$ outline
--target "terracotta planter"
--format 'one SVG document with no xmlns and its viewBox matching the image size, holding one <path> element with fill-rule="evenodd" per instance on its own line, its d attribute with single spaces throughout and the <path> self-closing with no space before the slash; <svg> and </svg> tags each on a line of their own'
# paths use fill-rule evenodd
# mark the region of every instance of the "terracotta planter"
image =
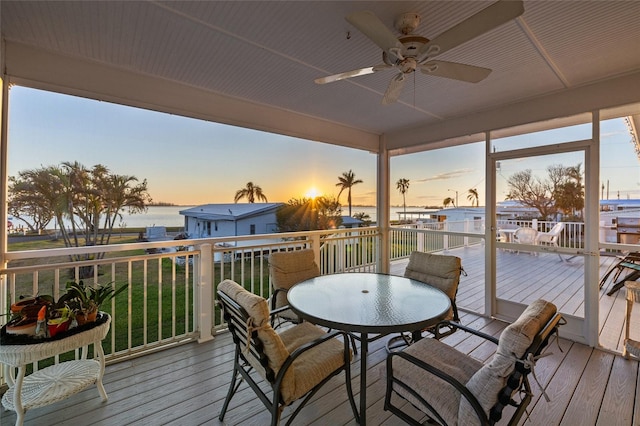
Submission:
<svg viewBox="0 0 640 426">
<path fill-rule="evenodd" d="M 60 322 L 56 322 L 56 320 L 50 320 L 47 324 L 50 338 L 51 337 L 53 337 L 60 332 L 67 331 L 71 322 L 71 319 L 67 319 L 66 321 Z"/>
<path fill-rule="evenodd" d="M 16 315 L 20 314 L 23 316 L 29 318 L 37 318 L 38 313 L 41 307 L 48 304 L 47 302 L 31 298 L 22 300 L 11 305 L 11 314 Z"/>
<path fill-rule="evenodd" d="M 31 335 L 35 335 L 35 332 L 37 323 L 37 319 L 35 318 L 33 319 L 18 319 L 10 321 L 6 326 L 6 333 L 10 334 Z"/>
<path fill-rule="evenodd" d="M 97 310 L 96 310 L 89 313 L 76 313 L 75 317 L 77 322 L 79 326 L 84 324 L 93 322 L 96 320 L 97 314 Z"/>
</svg>

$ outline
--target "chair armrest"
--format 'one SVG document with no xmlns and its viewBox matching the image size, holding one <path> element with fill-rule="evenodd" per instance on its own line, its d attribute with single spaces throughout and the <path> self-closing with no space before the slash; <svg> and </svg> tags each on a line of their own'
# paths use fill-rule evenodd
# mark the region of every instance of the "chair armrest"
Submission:
<svg viewBox="0 0 640 426">
<path fill-rule="evenodd" d="M 340 335 L 343 337 L 345 348 L 345 353 L 348 351 L 349 343 L 346 332 L 336 330 L 329 332 L 319 338 L 300 346 L 289 355 L 280 368 L 274 382 L 279 384 L 289 368 L 295 360 L 305 352 L 318 346 L 323 343 Z M 347 360 L 345 354 L 345 363 Z"/>
<path fill-rule="evenodd" d="M 449 320 L 445 320 L 437 324 L 436 327 L 440 327 L 442 325 L 448 326 L 453 328 L 460 329 L 485 339 L 494 343 L 494 344 L 498 344 L 499 340 L 495 337 L 477 330 L 461 324 L 457 322 Z"/>
<path fill-rule="evenodd" d="M 465 385 L 461 383 L 453 377 L 431 365 L 413 356 L 402 351 L 388 353 L 386 364 L 388 381 L 393 381 L 393 357 L 399 357 L 431 374 L 435 375 L 455 388 L 469 403 L 475 412 L 482 425 L 489 425 L 489 420 L 478 400 Z M 412 389 L 408 389 L 405 384 L 403 387 L 420 400 L 427 406 L 429 405 L 423 398 Z M 396 382 L 402 385 L 402 382 Z"/>
<path fill-rule="evenodd" d="M 270 309 L 273 311 L 275 308 L 276 310 L 275 306 L 277 301 L 277 297 L 278 293 L 283 292 L 286 294 L 288 291 L 288 289 L 282 288 L 278 288 L 273 290 L 270 300 Z"/>
<path fill-rule="evenodd" d="M 290 309 L 290 305 L 286 305 L 272 310 L 270 310 L 270 317 L 273 317 L 279 314 L 279 313 Z"/>
</svg>

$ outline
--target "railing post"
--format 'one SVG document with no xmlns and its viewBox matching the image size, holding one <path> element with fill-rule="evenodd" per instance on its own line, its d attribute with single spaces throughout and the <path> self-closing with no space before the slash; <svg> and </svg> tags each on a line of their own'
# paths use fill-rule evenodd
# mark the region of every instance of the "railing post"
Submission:
<svg viewBox="0 0 640 426">
<path fill-rule="evenodd" d="M 417 251 L 422 252 L 424 252 L 424 246 L 425 246 L 424 242 L 425 234 L 421 233 L 417 233 Z M 421 220 L 416 223 L 416 229 L 424 229 L 424 224 Z"/>
<path fill-rule="evenodd" d="M 448 252 L 449 246 L 449 236 L 448 234 L 444 234 L 443 237 L 443 252 Z M 445 231 L 449 231 L 449 225 L 445 220 L 444 225 L 444 229 Z"/>
<path fill-rule="evenodd" d="M 198 340 L 199 344 L 213 339 L 212 331 L 213 325 L 214 300 L 213 293 L 213 257 L 212 244 L 206 243 L 199 246 L 200 256 L 198 275 L 198 282 L 197 295 L 198 309 L 199 313 L 197 326 L 200 334 Z"/>
<path fill-rule="evenodd" d="M 464 224 L 464 232 L 470 232 L 470 219 L 466 218 L 465 217 Z M 463 243 L 464 247 L 468 247 L 469 245 L 469 239 L 466 235 L 464 238 L 463 236 Z"/>
<path fill-rule="evenodd" d="M 312 250 L 313 249 L 315 261 L 317 265 L 321 265 L 320 249 L 321 249 L 320 235 L 318 234 L 314 234 L 310 236 L 311 246 Z"/>
</svg>

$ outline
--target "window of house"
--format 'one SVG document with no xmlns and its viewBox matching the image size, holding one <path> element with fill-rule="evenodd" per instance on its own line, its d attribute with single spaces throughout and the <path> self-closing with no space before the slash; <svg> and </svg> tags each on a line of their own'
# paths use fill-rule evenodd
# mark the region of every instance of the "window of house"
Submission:
<svg viewBox="0 0 640 426">
<path fill-rule="evenodd" d="M 250 234 L 252 235 L 256 234 L 256 228 L 255 224 L 251 224 L 250 227 Z"/>
</svg>

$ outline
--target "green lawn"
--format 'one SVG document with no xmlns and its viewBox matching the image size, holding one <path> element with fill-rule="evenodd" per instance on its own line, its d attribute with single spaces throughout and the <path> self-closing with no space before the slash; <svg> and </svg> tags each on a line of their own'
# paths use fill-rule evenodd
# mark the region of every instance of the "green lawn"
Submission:
<svg viewBox="0 0 640 426">
<path fill-rule="evenodd" d="M 103 343 L 106 354 L 111 352 L 111 333 L 115 333 L 115 351 L 125 350 L 129 347 L 128 336 L 131 327 L 131 346 L 135 347 L 144 343 L 146 325 L 146 340 L 148 344 L 174 335 L 173 325 L 175 321 L 175 334 L 179 335 L 193 331 L 193 288 L 192 281 L 194 273 L 191 267 L 180 266 L 165 257 L 164 259 L 149 259 L 146 263 L 142 260 L 132 261 L 129 267 L 129 260 L 118 261 L 113 269 L 110 264 L 99 267 L 98 282 L 102 284 L 113 282 L 118 287 L 128 282 L 130 277 L 131 287 L 117 296 L 115 300 L 115 314 L 110 333 Z M 10 243 L 9 251 L 59 248 L 64 246 L 62 240 L 39 240 Z M 36 276 L 41 294 L 55 294 L 54 287 L 55 278 L 54 271 L 40 270 Z M 244 286 L 251 290 L 251 283 L 268 283 L 268 267 L 260 271 L 257 267 L 253 278 L 246 272 L 251 270 L 250 265 L 245 264 Z M 31 273 L 16 275 L 16 294 L 21 295 L 31 295 L 32 283 L 35 276 Z M 63 293 L 66 282 L 72 279 L 74 270 L 60 271 L 58 295 Z M 143 249 L 128 252 L 106 253 L 105 259 L 145 255 Z M 119 244 L 137 242 L 137 235 L 112 236 L 111 244 Z M 9 267 L 26 266 L 43 263 L 42 259 L 13 262 Z M 232 268 L 236 271 L 240 271 L 247 260 L 235 260 Z M 220 267 L 217 263 L 214 267 L 214 275 L 216 282 L 221 279 Z M 227 262 L 224 266 L 225 273 L 223 278 L 230 278 L 231 264 Z M 68 257 L 57 259 L 46 259 L 46 263 L 68 262 Z M 111 314 L 112 306 L 109 302 L 107 306 L 101 306 L 101 310 Z M 263 286 L 263 296 L 268 297 L 269 287 Z M 215 310 L 217 321 L 219 311 L 217 306 Z M 88 278 L 85 283 L 92 282 L 93 278 Z M 240 283 L 239 276 L 232 277 Z"/>
</svg>

